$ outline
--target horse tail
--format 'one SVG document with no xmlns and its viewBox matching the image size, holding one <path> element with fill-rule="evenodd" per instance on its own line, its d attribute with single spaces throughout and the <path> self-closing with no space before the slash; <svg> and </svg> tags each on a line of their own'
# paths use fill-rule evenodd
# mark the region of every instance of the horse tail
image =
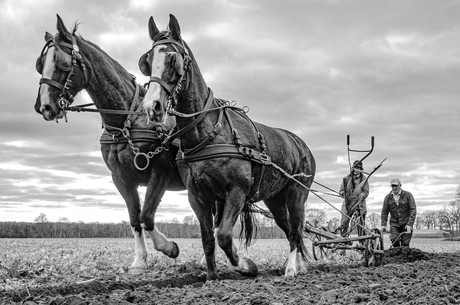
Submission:
<svg viewBox="0 0 460 305">
<path fill-rule="evenodd" d="M 243 207 L 240 217 L 241 231 L 240 229 L 239 239 L 245 239 L 244 248 L 250 247 L 252 239 L 257 237 L 258 229 L 258 223 L 257 219 L 255 215 L 256 211 L 254 208 L 255 205 L 252 203 L 246 202 Z"/>
</svg>

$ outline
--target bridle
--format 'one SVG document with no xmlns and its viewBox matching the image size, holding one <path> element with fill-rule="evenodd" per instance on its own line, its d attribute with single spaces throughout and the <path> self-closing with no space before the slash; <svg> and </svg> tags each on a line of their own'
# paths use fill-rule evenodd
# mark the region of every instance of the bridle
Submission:
<svg viewBox="0 0 460 305">
<path fill-rule="evenodd" d="M 47 41 L 40 55 L 37 60 L 36 65 L 37 71 L 42 75 L 43 67 L 42 58 L 49 47 L 54 46 L 56 49 L 56 53 L 55 64 L 57 68 L 68 73 L 64 85 L 52 79 L 42 77 L 39 81 L 39 85 L 44 83 L 54 87 L 61 91 L 57 104 L 63 112 L 66 120 L 65 110 L 73 103 L 74 97 L 70 92 L 72 85 L 72 80 L 75 68 L 79 66 L 82 70 L 85 78 L 84 86 L 85 88 L 89 81 L 87 69 L 77 44 L 75 35 L 72 35 L 72 44 L 64 42 L 57 41 L 56 37 Z M 65 47 L 71 49 L 71 54 L 65 53 L 61 47 Z"/>
<path fill-rule="evenodd" d="M 147 87 L 153 82 L 157 83 L 167 91 L 169 95 L 166 102 L 166 111 L 169 115 L 177 103 L 177 97 L 182 88 L 182 83 L 187 80 L 187 88 L 189 80 L 186 77 L 187 72 L 192 61 L 192 59 L 181 38 L 179 42 L 166 36 L 165 37 L 154 42 L 150 51 L 141 56 L 139 63 L 139 68 L 143 74 L 150 77 L 149 81 L 144 85 Z M 159 45 L 163 45 L 165 44 L 170 44 L 176 52 L 175 63 L 176 71 L 180 76 L 176 84 L 172 86 L 159 77 L 151 76 L 151 72 L 147 62 L 148 53 L 153 53 L 155 47 Z M 183 58 L 180 50 L 181 48 L 183 52 Z"/>
</svg>

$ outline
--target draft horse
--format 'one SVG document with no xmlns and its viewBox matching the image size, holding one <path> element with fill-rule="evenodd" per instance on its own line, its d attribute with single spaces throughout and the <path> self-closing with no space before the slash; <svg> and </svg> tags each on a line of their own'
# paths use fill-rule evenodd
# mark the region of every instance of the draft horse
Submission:
<svg viewBox="0 0 460 305">
<path fill-rule="evenodd" d="M 100 142 L 103 159 L 111 172 L 113 182 L 126 203 L 135 241 L 135 257 L 128 271 L 133 274 L 142 273 L 147 267 L 147 251 L 144 237 L 145 232 L 153 241 L 155 249 L 172 258 L 179 256 L 179 249 L 176 243 L 169 240 L 155 228 L 154 216 L 161 199 L 166 190 L 177 191 L 186 189 L 179 175 L 175 161 L 178 147 L 171 144 L 169 151 L 159 149 L 163 140 L 175 124 L 174 118 L 153 124 L 149 123 L 145 115 L 139 115 L 142 105 L 141 100 L 145 93 L 145 89 L 139 86 L 132 75 L 96 45 L 76 34 L 77 24 L 71 33 L 66 28 L 58 14 L 57 19 L 58 33 L 54 36 L 49 33 L 45 35 L 46 44 L 36 63 L 37 70 L 42 76 L 39 82 L 39 90 L 34 109 L 48 121 L 61 119 L 65 116 L 76 94 L 85 88 L 100 113 L 104 129 Z M 141 185 L 147 186 L 143 208 L 141 208 L 137 189 Z"/>
<path fill-rule="evenodd" d="M 228 258 L 230 267 L 246 276 L 257 276 L 257 267 L 254 262 L 247 258 L 240 257 L 232 240 L 232 229 L 241 211 L 246 209 L 249 203 L 263 200 L 265 204 L 273 215 L 277 224 L 285 233 L 290 245 L 290 251 L 284 276 L 294 276 L 298 273 L 297 253 L 306 261 L 307 252 L 302 237 L 305 208 L 310 186 L 313 181 L 316 167 L 314 157 L 302 139 L 288 131 L 254 122 L 247 117 L 244 111 L 227 102 L 214 98 L 211 90 L 207 86 L 192 52 L 181 36 L 180 26 L 176 18 L 170 14 L 169 31 L 159 31 L 152 17 L 148 21 L 149 34 L 153 42 L 151 50 L 142 56 L 139 61 L 140 70 L 146 75 L 150 77 L 148 90 L 143 101 L 145 110 L 152 121 L 161 122 L 168 113 L 176 116 L 176 123 L 179 130 L 172 137 L 180 137 L 180 148 L 177 159 L 180 174 L 188 191 L 189 201 L 200 223 L 203 246 L 207 263 L 207 279 L 213 280 L 217 278 L 214 253 L 215 245 L 212 228 L 212 207 L 214 202 L 222 203 L 222 213 L 216 233 L 218 243 Z M 252 238 L 246 234 L 246 239 Z"/>
</svg>

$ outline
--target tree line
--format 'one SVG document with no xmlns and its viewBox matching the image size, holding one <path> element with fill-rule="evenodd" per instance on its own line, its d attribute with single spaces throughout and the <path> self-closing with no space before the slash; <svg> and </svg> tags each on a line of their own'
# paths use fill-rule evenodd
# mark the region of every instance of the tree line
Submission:
<svg viewBox="0 0 460 305">
<path fill-rule="evenodd" d="M 78 222 L 71 222 L 63 216 L 56 222 L 50 222 L 45 214 L 41 213 L 33 222 L 0 222 L 0 238 L 119 238 L 132 237 L 131 225 L 125 221 L 117 223 L 104 223 L 94 222 L 90 223 Z M 460 184 L 456 190 L 454 200 L 444 205 L 442 209 L 425 211 L 418 214 L 414 225 L 415 229 L 437 229 L 449 231 L 455 235 L 460 234 Z M 176 218 L 168 221 L 157 222 L 155 227 L 169 238 L 200 238 L 200 229 L 198 220 L 193 214 L 180 221 Z M 273 219 L 257 214 L 256 219 L 257 223 L 255 237 L 262 239 L 285 238 L 284 232 L 278 227 Z M 306 210 L 305 221 L 315 227 L 325 226 L 328 222 L 326 213 L 320 209 L 311 208 Z M 380 227 L 381 218 L 379 213 L 369 213 L 366 218 L 366 228 L 371 229 Z M 233 231 L 235 237 L 239 236 L 242 226 L 237 222 Z M 340 218 L 334 217 L 330 221 L 333 227 L 337 227 L 340 223 Z"/>
<path fill-rule="evenodd" d="M 105 223 L 93 222 L 89 223 L 79 222 L 71 222 L 66 218 L 62 217 L 56 222 L 51 222 L 43 212 L 32 222 L 0 222 L 0 238 L 121 238 L 132 237 L 133 234 L 129 222 L 123 221 L 116 223 Z M 187 216 L 181 221 L 175 218 L 171 220 L 159 222 L 155 223 L 156 228 L 169 238 L 200 238 L 201 236 L 198 220 L 194 215 Z M 259 216 L 257 220 L 256 238 L 262 239 L 285 238 L 284 232 L 278 228 L 273 220 L 263 216 Z M 241 225 L 237 221 L 233 233 L 235 237 L 239 236 L 241 229 Z"/>
</svg>

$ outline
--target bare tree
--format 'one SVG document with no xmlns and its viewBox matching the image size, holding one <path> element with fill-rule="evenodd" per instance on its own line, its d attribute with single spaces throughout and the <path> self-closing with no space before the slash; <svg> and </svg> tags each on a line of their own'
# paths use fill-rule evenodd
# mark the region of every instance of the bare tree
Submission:
<svg viewBox="0 0 460 305">
<path fill-rule="evenodd" d="M 460 185 L 459 185 L 456 190 L 454 198 L 454 200 L 448 203 L 445 207 L 450 216 L 450 218 L 452 222 L 452 227 L 457 231 L 459 231 L 460 217 Z M 455 229 L 454 227 L 455 224 Z"/>
<path fill-rule="evenodd" d="M 58 224 L 59 230 L 60 230 L 59 235 L 60 239 L 62 237 L 67 237 L 65 232 L 66 232 L 65 228 L 67 228 L 67 227 L 70 222 L 68 218 L 64 217 L 60 217 L 57 224 Z"/>
<path fill-rule="evenodd" d="M 370 229 L 379 228 L 381 224 L 381 216 L 379 213 L 373 212 L 374 213 L 370 213 L 366 218 L 366 228 Z"/>
<path fill-rule="evenodd" d="M 310 223 L 313 227 L 318 227 L 326 223 L 326 214 L 324 210 L 317 209 L 313 208 L 310 209 L 306 209 L 305 217 L 306 221 Z"/>
<path fill-rule="evenodd" d="M 438 211 L 428 210 L 426 212 L 425 210 L 422 214 L 424 218 L 427 229 L 435 229 L 438 225 L 439 220 L 438 217 Z"/>
<path fill-rule="evenodd" d="M 454 200 L 450 202 L 449 203 L 446 207 L 449 213 L 456 231 L 459 231 L 460 213 L 460 200 Z"/>
<path fill-rule="evenodd" d="M 34 219 L 34 222 L 39 223 L 45 223 L 49 222 L 48 218 L 47 218 L 46 214 L 42 213 L 40 213 L 39 216 Z"/>
<path fill-rule="evenodd" d="M 424 229 L 422 228 L 426 226 L 426 218 L 424 214 L 422 213 L 420 214 L 418 214 L 415 223 L 415 229 Z"/>
<path fill-rule="evenodd" d="M 438 214 L 440 222 L 440 228 L 442 231 L 445 227 L 443 226 L 446 226 L 449 230 L 453 230 L 453 221 L 451 215 L 446 207 L 445 207 L 441 210 L 440 210 Z"/>
</svg>

